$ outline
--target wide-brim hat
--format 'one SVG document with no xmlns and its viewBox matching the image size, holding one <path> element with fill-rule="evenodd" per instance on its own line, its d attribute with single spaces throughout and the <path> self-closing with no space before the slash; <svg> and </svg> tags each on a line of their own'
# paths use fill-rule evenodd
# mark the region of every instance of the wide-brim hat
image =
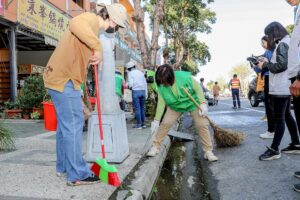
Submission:
<svg viewBox="0 0 300 200">
<path fill-rule="evenodd" d="M 109 18 L 114 22 L 121 28 L 125 28 L 129 25 L 127 11 L 125 7 L 121 4 L 117 3 L 109 4 L 111 5 L 107 5 L 100 3 L 102 4 L 97 4 L 97 11 L 102 8 L 105 7 L 109 15 Z"/>
</svg>

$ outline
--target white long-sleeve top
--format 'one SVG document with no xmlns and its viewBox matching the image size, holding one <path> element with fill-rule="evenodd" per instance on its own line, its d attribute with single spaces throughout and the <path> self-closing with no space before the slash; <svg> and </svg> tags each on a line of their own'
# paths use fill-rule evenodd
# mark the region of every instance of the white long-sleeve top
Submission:
<svg viewBox="0 0 300 200">
<path fill-rule="evenodd" d="M 128 73 L 128 84 L 129 88 L 132 88 L 132 90 L 143 90 L 147 91 L 147 83 L 144 75 L 140 70 L 134 69 Z"/>
</svg>

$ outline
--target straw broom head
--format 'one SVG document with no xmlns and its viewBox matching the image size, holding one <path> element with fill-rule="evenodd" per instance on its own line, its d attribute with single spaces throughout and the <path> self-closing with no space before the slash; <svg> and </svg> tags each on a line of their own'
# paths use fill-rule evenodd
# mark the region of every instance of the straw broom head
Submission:
<svg viewBox="0 0 300 200">
<path fill-rule="evenodd" d="M 207 115 L 206 117 L 214 131 L 214 137 L 217 147 L 231 147 L 235 146 L 240 145 L 242 141 L 246 138 L 247 135 L 244 133 L 239 132 L 228 129 L 221 128 L 216 125 Z M 196 105 L 198 109 L 202 109 L 200 107 L 193 97 L 191 96 L 186 88 L 182 87 L 182 89 L 188 96 L 192 102 Z"/>
</svg>

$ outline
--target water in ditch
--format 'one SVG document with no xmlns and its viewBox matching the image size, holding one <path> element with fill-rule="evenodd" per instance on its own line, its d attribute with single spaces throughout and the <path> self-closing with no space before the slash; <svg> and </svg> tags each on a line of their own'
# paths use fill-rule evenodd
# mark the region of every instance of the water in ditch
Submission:
<svg viewBox="0 0 300 200">
<path fill-rule="evenodd" d="M 205 182 L 203 179 L 201 166 L 200 163 L 200 159 L 198 155 L 198 142 L 194 141 L 190 142 L 183 142 L 177 140 L 173 141 L 163 166 L 159 177 L 157 183 L 153 189 L 151 200 L 193 200 L 210 200 L 210 194 L 206 191 Z M 190 126 L 188 129 L 182 127 L 181 130 L 185 129 L 184 131 L 194 132 L 194 128 Z M 195 136 L 196 140 L 199 138 Z"/>
</svg>

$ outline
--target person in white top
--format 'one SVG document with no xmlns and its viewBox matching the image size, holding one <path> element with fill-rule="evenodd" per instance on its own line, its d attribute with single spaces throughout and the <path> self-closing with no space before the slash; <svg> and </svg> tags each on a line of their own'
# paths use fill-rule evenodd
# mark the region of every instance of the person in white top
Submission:
<svg viewBox="0 0 300 200">
<path fill-rule="evenodd" d="M 300 10 L 299 3 L 300 5 L 300 0 L 285 0 L 292 6 L 298 7 L 297 8 L 295 16 L 294 25 L 293 33 L 292 31 L 289 47 L 288 56 L 288 77 L 291 81 L 292 85 L 290 87 L 290 93 L 292 94 L 293 98 L 294 111 L 298 128 L 299 131 L 300 129 Z M 298 192 L 300 192 L 300 184 L 295 184 L 294 186 L 294 190 Z M 298 171 L 294 173 L 295 177 L 300 178 L 300 171 Z"/>
<path fill-rule="evenodd" d="M 133 105 L 135 113 L 136 120 L 136 124 L 133 128 L 139 129 L 146 128 L 145 119 L 145 101 L 147 98 L 147 92 L 148 94 L 147 88 L 147 84 L 146 79 L 144 75 L 140 70 L 136 69 L 136 67 L 134 63 L 130 61 L 126 64 L 126 68 L 128 72 L 128 88 L 132 90 L 132 97 Z"/>
</svg>

